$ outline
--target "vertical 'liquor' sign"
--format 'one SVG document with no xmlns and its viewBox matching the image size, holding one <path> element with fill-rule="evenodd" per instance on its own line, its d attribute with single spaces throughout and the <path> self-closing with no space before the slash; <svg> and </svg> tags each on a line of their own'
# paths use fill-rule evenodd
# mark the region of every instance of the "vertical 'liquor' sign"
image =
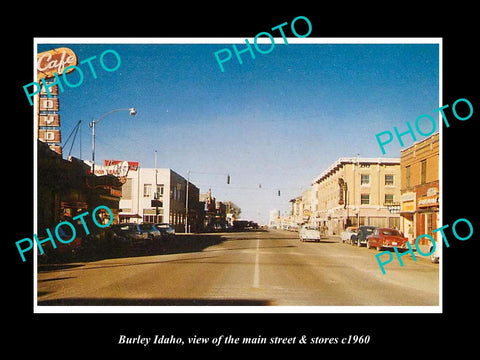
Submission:
<svg viewBox="0 0 480 360">
<path fill-rule="evenodd" d="M 42 87 L 38 97 L 38 139 L 49 144 L 49 148 L 62 155 L 59 107 L 58 89 L 58 85 L 51 85 L 55 79 L 55 73 L 58 76 L 63 74 L 66 67 L 68 73 L 75 69 L 69 66 L 77 64 L 77 58 L 74 52 L 70 49 L 62 47 L 41 53 L 37 55 L 37 82 L 44 78 L 51 96 L 47 96 L 47 92 L 42 81 Z"/>
</svg>

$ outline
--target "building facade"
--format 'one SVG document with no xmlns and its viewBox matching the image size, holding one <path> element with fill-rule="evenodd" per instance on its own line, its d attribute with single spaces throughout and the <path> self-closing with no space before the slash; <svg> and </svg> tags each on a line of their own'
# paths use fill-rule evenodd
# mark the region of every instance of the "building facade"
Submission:
<svg viewBox="0 0 480 360">
<path fill-rule="evenodd" d="M 270 228 L 277 229 L 281 227 L 280 216 L 280 211 L 275 209 L 273 209 L 269 211 L 269 221 L 268 225 Z"/>
<path fill-rule="evenodd" d="M 290 222 L 289 227 L 294 229 L 298 229 L 300 225 L 310 222 L 313 212 L 313 204 L 315 201 L 313 198 L 313 192 L 311 188 L 302 192 L 302 195 L 290 200 L 291 205 L 291 209 L 289 218 Z"/>
<path fill-rule="evenodd" d="M 321 226 L 327 227 L 327 235 L 338 235 L 348 226 L 370 225 L 379 227 L 400 228 L 400 215 L 394 211 L 395 207 L 400 201 L 400 159 L 396 158 L 340 158 L 314 180 L 312 184 L 311 211 L 309 222 Z"/>
<path fill-rule="evenodd" d="M 196 186 L 171 169 L 161 168 L 139 168 L 135 171 L 129 171 L 127 177 L 126 182 L 123 187 L 122 197 L 120 201 L 120 218 L 121 222 L 129 222 L 168 223 L 178 232 L 184 232 L 187 219 L 186 203 L 187 189 L 188 183 L 188 232 L 195 232 L 201 227 L 203 219 L 200 219 L 199 190 Z"/>
<path fill-rule="evenodd" d="M 434 239 L 438 240 L 438 233 L 432 233 L 433 230 L 439 227 L 440 220 L 439 215 L 439 134 L 436 133 L 402 150 L 400 159 L 401 173 L 401 228 L 412 244 L 417 237 L 423 234 L 430 234 Z M 423 238 L 419 240 L 419 245 L 424 246 L 430 245 L 428 239 Z"/>
<path fill-rule="evenodd" d="M 69 221 L 73 223 L 72 218 L 86 211 L 92 212 L 97 206 L 105 206 L 109 208 L 113 215 L 112 223 L 119 223 L 119 204 L 122 193 L 122 182 L 116 177 L 112 175 L 95 176 L 91 174 L 90 167 L 81 160 L 71 157 L 67 160 L 63 159 L 61 155 L 42 141 L 37 140 L 37 216 L 39 235 L 46 235 L 46 228 L 52 229 L 61 221 Z M 103 224 L 111 221 L 104 216 L 108 213 L 102 211 L 101 218 L 96 220 Z M 96 231 L 95 226 L 92 231 Z"/>
</svg>

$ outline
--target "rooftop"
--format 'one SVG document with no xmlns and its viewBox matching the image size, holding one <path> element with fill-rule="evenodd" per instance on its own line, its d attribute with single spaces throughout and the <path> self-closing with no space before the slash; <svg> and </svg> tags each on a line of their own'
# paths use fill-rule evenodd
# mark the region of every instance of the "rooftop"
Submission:
<svg viewBox="0 0 480 360">
<path fill-rule="evenodd" d="M 312 185 L 321 181 L 326 177 L 336 171 L 341 167 L 346 164 L 356 163 L 357 164 L 400 164 L 400 158 L 368 158 L 352 157 L 346 158 L 340 158 L 331 165 L 328 168 L 315 178 L 312 180 Z"/>
</svg>

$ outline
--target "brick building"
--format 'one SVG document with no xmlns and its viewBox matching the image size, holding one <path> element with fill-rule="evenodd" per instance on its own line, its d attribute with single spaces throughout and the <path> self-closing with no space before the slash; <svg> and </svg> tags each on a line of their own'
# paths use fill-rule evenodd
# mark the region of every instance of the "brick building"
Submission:
<svg viewBox="0 0 480 360">
<path fill-rule="evenodd" d="M 413 244 L 416 238 L 423 234 L 429 234 L 438 241 L 438 233 L 432 233 L 433 230 L 439 227 L 440 220 L 439 213 L 439 134 L 435 133 L 429 137 L 417 142 L 411 146 L 401 151 L 400 163 L 401 171 L 401 229 Z M 428 238 L 423 238 L 419 240 L 419 245 L 430 246 Z"/>
</svg>

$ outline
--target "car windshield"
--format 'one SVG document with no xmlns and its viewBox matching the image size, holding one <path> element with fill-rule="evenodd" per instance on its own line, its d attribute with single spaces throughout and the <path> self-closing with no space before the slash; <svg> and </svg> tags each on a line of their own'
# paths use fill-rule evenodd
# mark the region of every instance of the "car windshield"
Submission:
<svg viewBox="0 0 480 360">
<path fill-rule="evenodd" d="M 383 230 L 383 235 L 390 236 L 401 236 L 400 232 L 398 230 L 392 229 L 385 229 L 387 230 Z"/>
</svg>

